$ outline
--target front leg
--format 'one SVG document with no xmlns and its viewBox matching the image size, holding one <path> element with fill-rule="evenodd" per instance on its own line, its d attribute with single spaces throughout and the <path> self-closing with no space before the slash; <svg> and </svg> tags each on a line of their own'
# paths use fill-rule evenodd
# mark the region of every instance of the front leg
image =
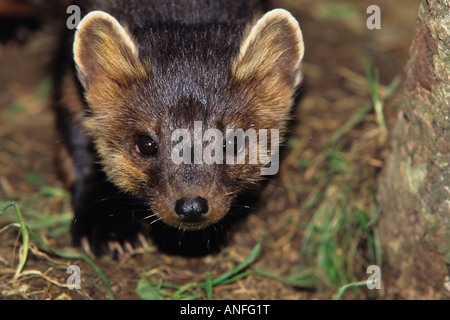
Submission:
<svg viewBox="0 0 450 320">
<path fill-rule="evenodd" d="M 97 172 L 94 178 L 88 184 L 84 183 L 74 184 L 73 203 L 75 215 L 72 227 L 72 232 L 73 242 L 75 246 L 83 246 L 85 250 L 93 252 L 96 256 L 104 254 L 114 256 L 119 255 L 124 248 L 132 248 L 145 245 L 141 235 L 145 228 L 147 222 L 147 218 L 151 213 L 145 203 L 117 191 L 115 187 L 110 183 L 105 181 L 103 172 Z"/>
<path fill-rule="evenodd" d="M 72 205 L 75 215 L 72 227 L 72 238 L 75 246 L 80 246 L 84 243 L 84 248 L 98 255 L 105 254 L 114 254 L 111 247 L 128 243 L 137 244 L 137 233 L 143 230 L 137 223 L 150 214 L 144 203 L 119 192 L 112 184 L 108 182 L 97 159 L 96 153 L 91 141 L 86 135 L 82 123 L 85 107 L 81 93 L 81 89 L 73 73 L 69 72 L 55 81 L 56 85 L 54 96 L 54 107 L 56 115 L 57 142 L 56 165 L 59 176 L 67 187 L 72 193 Z"/>
</svg>

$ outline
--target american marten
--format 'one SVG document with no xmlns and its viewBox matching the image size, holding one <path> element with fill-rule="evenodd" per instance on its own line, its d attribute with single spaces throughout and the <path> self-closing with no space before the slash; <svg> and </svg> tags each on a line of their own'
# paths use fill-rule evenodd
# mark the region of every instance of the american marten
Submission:
<svg viewBox="0 0 450 320">
<path fill-rule="evenodd" d="M 173 149 L 182 142 L 203 147 L 207 140 L 229 152 L 224 146 L 232 145 L 232 155 L 253 150 L 251 146 L 238 147 L 235 137 L 230 141 L 226 136 L 229 129 L 256 129 L 279 130 L 281 139 L 296 90 L 302 79 L 300 67 L 304 52 L 301 29 L 295 18 L 286 10 L 276 9 L 263 14 L 261 4 L 255 0 L 91 0 L 78 3 L 83 17 L 75 30 L 66 30 L 58 60 L 55 82 L 55 106 L 58 136 L 57 167 L 63 180 L 72 193 L 72 203 L 75 214 L 72 230 L 74 245 L 82 244 L 96 254 L 110 252 L 112 243 L 134 242 L 140 221 L 152 219 L 181 230 L 194 231 L 211 226 L 224 218 L 238 195 L 261 180 L 261 169 L 268 163 L 207 163 L 200 161 L 176 163 L 173 158 Z M 224 140 L 199 138 L 194 133 L 192 140 L 172 137 L 177 128 L 193 134 L 196 126 L 204 132 L 211 128 L 223 134 Z M 184 150 L 178 154 L 194 160 L 194 155 Z"/>
</svg>

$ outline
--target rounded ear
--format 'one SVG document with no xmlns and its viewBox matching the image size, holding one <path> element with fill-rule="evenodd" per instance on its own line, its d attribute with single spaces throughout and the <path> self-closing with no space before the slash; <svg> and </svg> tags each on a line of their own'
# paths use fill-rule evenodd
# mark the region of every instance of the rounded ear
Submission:
<svg viewBox="0 0 450 320">
<path fill-rule="evenodd" d="M 263 15 L 259 20 L 251 22 L 247 26 L 242 39 L 239 53 L 233 64 L 232 68 L 234 76 L 240 80 L 253 80 L 260 81 L 266 86 L 270 87 L 284 85 L 294 88 L 298 86 L 301 81 L 300 65 L 304 54 L 304 46 L 302 34 L 299 24 L 295 18 L 287 11 L 283 9 L 275 9 Z"/>
<path fill-rule="evenodd" d="M 78 25 L 74 41 L 73 50 L 74 58 L 80 81 L 86 89 L 96 82 L 110 81 L 112 80 L 118 83 L 125 83 L 136 77 L 142 77 L 145 73 L 144 69 L 138 58 L 138 50 L 137 45 L 129 32 L 113 17 L 107 13 L 102 11 L 92 11 L 85 16 Z"/>
</svg>

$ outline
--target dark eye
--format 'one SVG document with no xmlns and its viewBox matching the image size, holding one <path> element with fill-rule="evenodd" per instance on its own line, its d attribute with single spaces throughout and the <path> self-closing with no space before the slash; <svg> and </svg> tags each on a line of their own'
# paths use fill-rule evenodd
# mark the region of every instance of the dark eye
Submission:
<svg viewBox="0 0 450 320">
<path fill-rule="evenodd" d="M 135 146 L 135 150 L 139 153 L 144 156 L 152 156 L 156 155 L 158 149 L 157 146 L 156 142 L 149 136 L 145 135 L 139 135 L 136 139 Z"/>
<path fill-rule="evenodd" d="M 231 150 L 231 155 L 235 156 L 239 154 L 244 150 L 245 146 L 245 140 L 243 136 L 238 134 L 237 136 L 233 135 L 225 139 L 223 143 L 224 154 L 226 154 L 227 148 L 229 153 Z"/>
</svg>

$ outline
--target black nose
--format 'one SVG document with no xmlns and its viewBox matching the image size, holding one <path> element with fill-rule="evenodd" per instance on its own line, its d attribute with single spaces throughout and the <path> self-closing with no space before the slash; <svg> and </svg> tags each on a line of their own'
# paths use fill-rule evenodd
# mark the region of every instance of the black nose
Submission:
<svg viewBox="0 0 450 320">
<path fill-rule="evenodd" d="M 180 220 L 184 222 L 199 222 L 204 219 L 205 215 L 209 209 L 207 200 L 199 196 L 193 198 L 182 198 L 177 200 L 175 204 L 175 211 L 179 216 Z"/>
</svg>

